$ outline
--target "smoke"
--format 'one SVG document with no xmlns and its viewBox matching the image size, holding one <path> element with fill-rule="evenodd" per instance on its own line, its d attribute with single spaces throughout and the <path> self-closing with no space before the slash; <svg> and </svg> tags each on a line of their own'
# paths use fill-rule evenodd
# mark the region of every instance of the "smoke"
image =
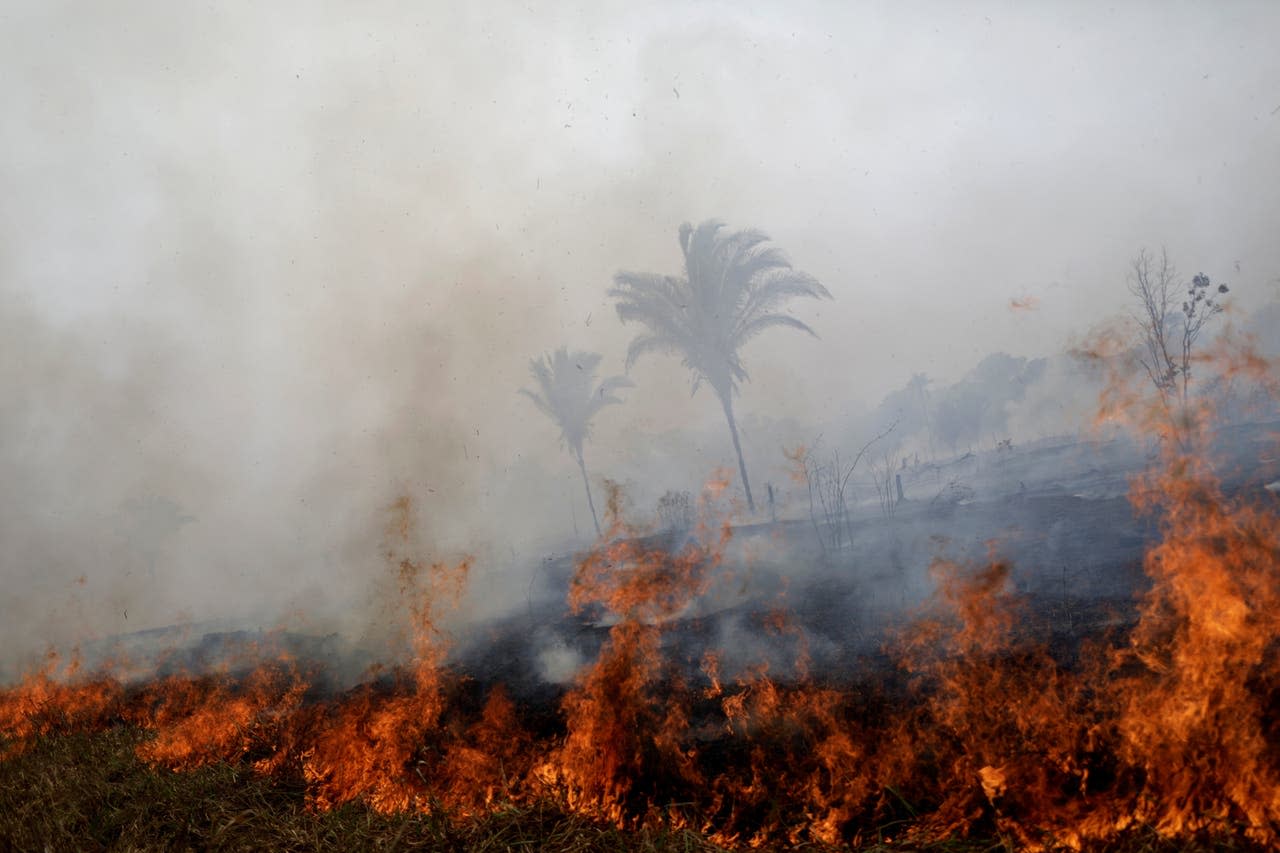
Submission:
<svg viewBox="0 0 1280 853">
<path fill-rule="evenodd" d="M 458 618 L 499 612 L 521 602 L 539 555 L 580 543 L 588 522 L 574 465 L 557 447 L 555 429 L 514 392 L 527 382 L 528 359 L 563 344 L 604 353 L 603 374 L 619 371 L 628 338 L 604 293 L 618 268 L 677 272 L 676 226 L 712 216 L 763 229 L 837 299 L 796 309 L 822 340 L 779 332 L 744 351 L 752 377 L 738 403 L 746 456 L 763 483 L 786 481 L 779 448 L 818 434 L 853 439 L 862 409 L 921 370 L 948 384 L 993 348 L 1035 358 L 1062 348 L 1071 332 L 1120 308 L 1124 264 L 1137 246 L 1165 241 L 1182 263 L 1223 271 L 1243 300 L 1258 300 L 1280 268 L 1273 238 L 1276 128 L 1271 6 L 1162 11 L 1155 29 L 1141 7 L 1106 13 L 1065 5 L 1051 16 L 931 8 L 870 18 L 827 6 L 748 13 L 730 6 L 527 10 L 517 5 L 366 4 L 357 12 L 294 3 L 253 10 L 137 2 L 105 9 L 37 2 L 10 7 L 0 34 L 4 70 L 0 211 L 1 577 L 5 656 L 28 657 L 43 645 L 195 619 L 303 614 L 311 626 L 360 633 L 382 606 L 366 592 L 386 570 L 381 553 L 386 507 L 411 492 L 424 558 L 476 555 L 473 590 Z M 595 473 L 634 485 L 640 509 L 734 461 L 717 405 L 704 391 L 692 399 L 679 360 L 654 358 L 636 368 L 626 406 L 601 413 L 586 454 Z M 1045 412 L 1026 397 L 1010 416 L 1032 433 Z M 1038 299 L 1036 312 L 1009 312 L 1010 298 Z"/>
</svg>

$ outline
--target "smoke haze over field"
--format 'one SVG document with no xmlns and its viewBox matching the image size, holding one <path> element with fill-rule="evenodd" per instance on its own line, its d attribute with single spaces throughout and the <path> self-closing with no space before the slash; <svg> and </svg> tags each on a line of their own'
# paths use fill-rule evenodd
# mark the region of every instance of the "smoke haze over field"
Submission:
<svg viewBox="0 0 1280 853">
<path fill-rule="evenodd" d="M 836 298 L 793 306 L 820 340 L 778 329 L 743 350 L 751 377 L 738 402 L 748 460 L 761 468 L 781 461 L 775 435 L 838 434 L 916 372 L 954 383 L 995 349 L 1026 358 L 1052 356 L 1126 305 L 1125 268 L 1140 247 L 1166 245 L 1186 276 L 1201 270 L 1230 283 L 1239 311 L 1253 311 L 1280 294 L 1280 54 L 1274 46 L 1280 11 L 1273 3 L 1011 6 L 780 4 L 754 12 L 734 4 L 552 5 L 422 3 L 207 5 L 14 3 L 0 13 L 0 335 L 0 574 L 2 642 L 21 655 L 49 642 L 221 615 L 340 612 L 358 625 L 390 501 L 404 491 L 416 497 L 424 557 L 476 553 L 478 601 L 493 609 L 519 600 L 525 584 L 505 574 L 590 526 L 575 468 L 547 421 L 521 396 L 531 358 L 562 345 L 604 353 L 603 375 L 620 372 L 633 328 L 621 326 L 606 292 L 617 270 L 679 272 L 678 224 L 712 217 L 763 230 Z M 686 489 L 690 457 L 706 472 L 734 461 L 717 404 L 705 388 L 693 398 L 678 358 L 651 357 L 634 368 L 623 406 L 602 411 L 586 454 L 595 475 Z M 1042 416 L 1023 404 L 1015 417 L 1043 432 Z"/>
</svg>

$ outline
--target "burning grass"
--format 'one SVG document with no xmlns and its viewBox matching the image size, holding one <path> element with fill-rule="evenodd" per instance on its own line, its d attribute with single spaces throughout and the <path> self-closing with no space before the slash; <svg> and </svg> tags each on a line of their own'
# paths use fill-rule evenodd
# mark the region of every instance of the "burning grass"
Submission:
<svg viewBox="0 0 1280 853">
<path fill-rule="evenodd" d="M 389 550 L 411 618 L 408 663 L 338 697 L 311 697 L 308 674 L 291 660 L 267 661 L 238 676 L 174 677 L 129 688 L 106 676 L 56 675 L 56 661 L 0 695 L 8 823 L 3 830 L 16 844 L 82 834 L 107 846 L 354 847 L 396 844 L 455 849 L 513 848 L 532 840 L 539 849 L 673 849 L 994 845 L 1022 849 L 1187 849 L 1187 845 L 1272 849 L 1280 842 L 1280 509 L 1271 496 L 1227 496 L 1187 430 L 1165 440 L 1162 464 L 1134 482 L 1133 503 L 1158 518 L 1162 535 L 1144 560 L 1151 583 L 1127 629 L 1088 639 L 1066 657 L 1026 627 L 1025 602 L 1010 591 L 1008 564 L 934 563 L 936 595 L 886 646 L 887 668 L 836 684 L 810 671 L 805 635 L 782 608 L 761 615 L 762 634 L 795 656 L 787 674 L 771 673 L 767 661 L 725 679 L 714 647 L 684 661 L 664 642 L 711 581 L 733 532 L 715 506 L 722 483 L 707 490 L 697 533 L 673 552 L 615 522 L 598 547 L 582 557 L 569 591 L 569 606 L 610 626 L 597 657 L 556 700 L 553 713 L 513 701 L 500 684 L 481 684 L 446 666 L 448 642 L 436 619 L 461 587 L 468 566 L 423 565 Z M 66 805 L 28 824 L 42 802 Z"/>
<path fill-rule="evenodd" d="M 165 850 L 188 849 L 311 851 L 411 850 L 484 851 L 539 850 L 566 853 L 652 851 L 710 853 L 726 849 L 693 830 L 656 827 L 626 830 L 576 814 L 549 800 L 521 805 L 503 804 L 488 812 L 461 820 L 444 810 L 382 814 L 356 802 L 320 813 L 306 807 L 305 787 L 295 782 L 261 776 L 242 763 L 216 763 L 188 772 L 157 771 L 138 758 L 137 751 L 151 736 L 139 728 L 121 725 L 98 732 L 41 737 L 23 754 L 0 763 L 0 848 L 19 850 Z M 1169 842 L 1148 829 L 1135 829 L 1096 850 L 1120 853 L 1258 849 L 1251 845 L 1221 840 L 1215 843 Z M 873 837 L 861 848 L 870 851 L 929 850 L 962 853 L 1014 849 L 1012 840 L 995 836 L 941 841 L 934 844 L 883 842 Z M 896 834 L 902 824 L 883 826 L 880 837 Z M 803 848 L 818 851 L 838 848 L 809 844 Z"/>
<path fill-rule="evenodd" d="M 588 820 L 546 802 L 498 808 L 469 820 L 458 820 L 443 811 L 384 814 L 354 803 L 322 812 L 307 808 L 306 788 L 300 782 L 264 777 L 245 764 L 220 762 L 187 772 L 157 771 L 137 757 L 152 736 L 137 727 L 117 726 L 103 731 L 41 738 L 25 753 L 0 763 L 0 848 L 18 850 L 160 850 L 205 849 L 260 851 L 462 850 L 485 851 L 530 850 L 565 851 L 712 851 L 721 849 L 689 831 L 656 829 L 627 832 Z"/>
</svg>

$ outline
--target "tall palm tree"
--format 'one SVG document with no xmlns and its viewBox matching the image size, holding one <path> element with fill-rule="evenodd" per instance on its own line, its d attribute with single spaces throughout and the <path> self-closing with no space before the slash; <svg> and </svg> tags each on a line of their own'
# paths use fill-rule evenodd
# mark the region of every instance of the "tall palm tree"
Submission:
<svg viewBox="0 0 1280 853">
<path fill-rule="evenodd" d="M 763 246 L 770 238 L 756 230 L 725 232 L 723 222 L 708 220 L 696 227 L 686 222 L 679 228 L 679 239 L 684 258 L 684 275 L 676 276 L 627 272 L 618 273 L 608 294 L 617 300 L 618 315 L 624 323 L 637 321 L 647 329 L 633 340 L 627 354 L 628 369 L 646 352 L 662 352 L 680 356 L 693 375 L 692 390 L 695 394 L 703 380 L 712 387 L 723 408 L 737 456 L 749 508 L 755 509 L 733 411 L 733 398 L 739 383 L 749 378 L 739 356 L 739 348 L 760 333 L 772 327 L 789 327 L 817 336 L 806 323 L 777 310 L 794 297 L 830 298 L 830 294 L 815 278 L 793 269 L 780 249 Z"/>
<path fill-rule="evenodd" d="M 597 535 L 600 528 L 591 492 L 584 459 L 584 443 L 589 438 L 591 420 L 605 405 L 622 402 L 613 391 L 634 384 L 624 376 L 609 377 L 597 385 L 595 375 L 602 355 L 590 352 L 571 352 L 565 346 L 552 353 L 530 361 L 530 370 L 538 385 L 537 390 L 520 389 L 520 393 L 526 396 L 560 428 L 562 444 L 578 462 Z"/>
</svg>

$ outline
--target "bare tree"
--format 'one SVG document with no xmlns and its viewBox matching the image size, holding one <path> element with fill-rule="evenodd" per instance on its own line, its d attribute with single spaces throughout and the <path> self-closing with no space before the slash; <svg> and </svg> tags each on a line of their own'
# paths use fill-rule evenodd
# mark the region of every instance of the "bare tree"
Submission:
<svg viewBox="0 0 1280 853">
<path fill-rule="evenodd" d="M 721 221 L 709 220 L 695 227 L 685 222 L 678 231 L 685 266 L 681 277 L 619 271 L 609 295 L 616 299 L 618 315 L 624 323 L 635 321 L 648 328 L 631 342 L 627 358 L 628 369 L 642 354 L 653 351 L 679 355 L 693 376 L 692 390 L 695 394 L 703 380 L 711 386 L 721 404 L 732 438 L 750 511 L 755 509 L 733 410 L 733 399 L 739 383 L 749 378 L 738 353 L 742 346 L 760 333 L 774 327 L 788 327 L 816 336 L 807 324 L 777 309 L 796 297 L 830 297 L 829 291 L 812 277 L 794 269 L 780 250 L 764 246 L 769 237 L 756 230 L 725 233 Z"/>
<path fill-rule="evenodd" d="M 1176 268 L 1163 247 L 1158 260 L 1143 248 L 1132 263 L 1127 287 L 1138 304 L 1133 317 L 1140 329 L 1140 362 L 1158 393 L 1163 409 L 1175 424 L 1185 426 L 1195 346 L 1207 323 L 1224 310 L 1218 299 L 1229 290 L 1226 284 L 1213 286 L 1208 276 L 1198 273 L 1189 284 L 1179 281 Z"/>
<path fill-rule="evenodd" d="M 538 391 L 520 390 L 526 396 L 561 429 L 561 442 L 578 463 L 597 535 L 601 532 L 590 488 L 584 457 L 584 445 L 589 436 L 591 421 L 599 410 L 607 405 L 622 402 L 613 391 L 634 384 L 624 376 L 612 376 L 596 385 L 596 371 L 602 356 L 591 352 L 571 352 L 564 346 L 552 353 L 531 361 L 530 370 L 538 385 Z"/>
<path fill-rule="evenodd" d="M 819 455 L 820 439 L 810 448 L 800 447 L 783 453 L 796 467 L 795 480 L 804 482 L 807 490 L 810 519 L 824 552 L 843 548 L 847 534 L 851 541 L 851 525 L 846 498 L 846 487 L 856 463 L 846 468 L 843 464 L 837 449 L 823 457 Z"/>
<path fill-rule="evenodd" d="M 880 462 L 873 461 L 871 465 L 872 476 L 882 514 L 887 520 L 894 516 L 899 502 L 896 485 L 896 479 L 899 475 L 900 463 L 902 459 L 901 454 L 893 451 L 885 451 Z"/>
<path fill-rule="evenodd" d="M 849 480 L 870 447 L 893 431 L 897 425 L 896 421 L 886 429 L 863 445 L 848 465 L 844 464 L 838 449 L 833 451 L 823 460 L 818 454 L 821 438 L 814 442 L 813 448 L 807 449 L 802 446 L 789 451 L 784 448 L 783 453 L 795 467 L 794 479 L 807 485 L 810 518 L 823 550 L 837 550 L 846 545 L 852 545 L 853 537 L 852 518 L 847 497 Z M 819 511 L 823 518 L 819 522 Z"/>
</svg>

